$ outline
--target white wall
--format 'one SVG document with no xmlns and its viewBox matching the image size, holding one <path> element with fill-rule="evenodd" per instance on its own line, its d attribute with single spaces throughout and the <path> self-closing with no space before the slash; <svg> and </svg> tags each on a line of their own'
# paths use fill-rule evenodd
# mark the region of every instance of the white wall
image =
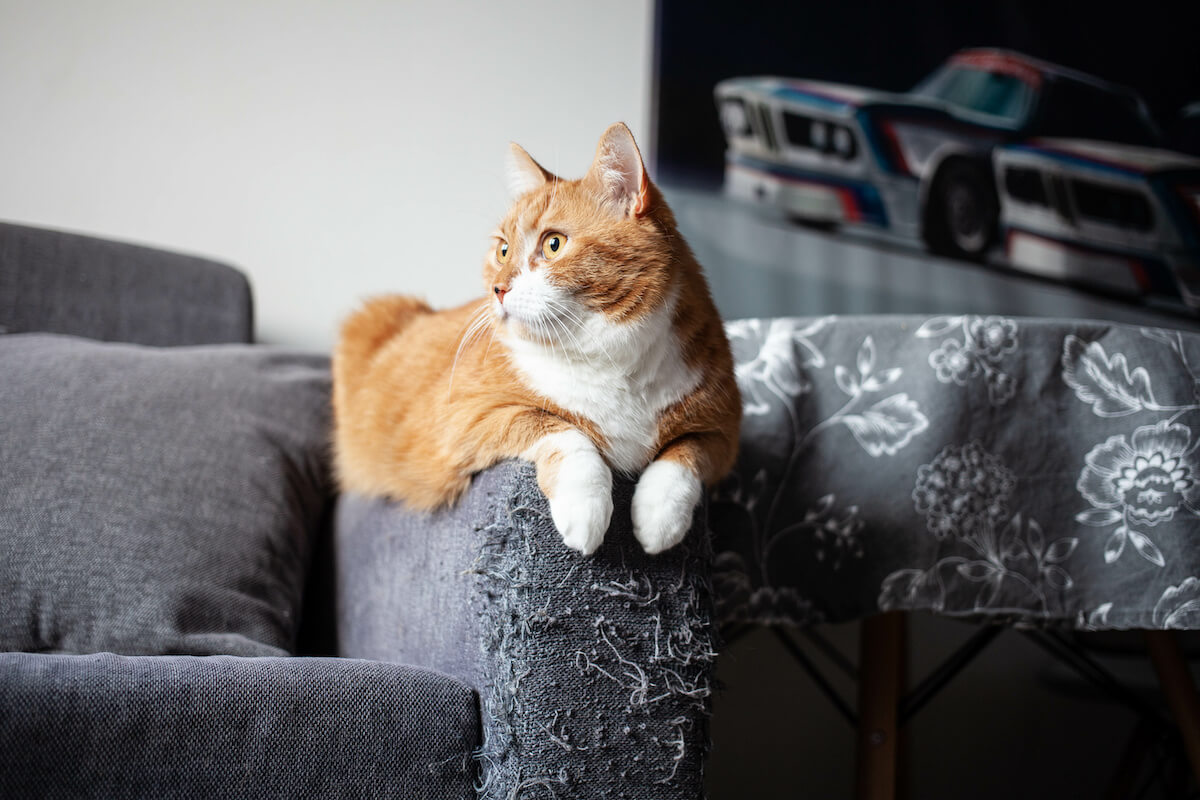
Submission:
<svg viewBox="0 0 1200 800">
<path fill-rule="evenodd" d="M 605 126 L 624 119 L 648 150 L 653 5 L 650 0 L 419 2 L 280 0 L 105 0 L 0 0 L 0 219 L 61 228 L 173 248 L 230 261 L 249 273 L 256 292 L 260 340 L 329 349 L 339 320 L 363 297 L 391 290 L 423 295 L 437 306 L 464 301 L 482 291 L 478 274 L 488 234 L 507 206 L 503 162 L 509 140 L 518 141 L 549 168 L 568 176 L 582 175 Z"/>
</svg>

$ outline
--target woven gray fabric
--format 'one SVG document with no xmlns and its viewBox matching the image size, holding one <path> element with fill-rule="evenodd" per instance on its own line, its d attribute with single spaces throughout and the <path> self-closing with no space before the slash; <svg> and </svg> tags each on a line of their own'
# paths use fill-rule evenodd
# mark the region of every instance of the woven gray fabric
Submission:
<svg viewBox="0 0 1200 800">
<path fill-rule="evenodd" d="M 0 666 L 0 796 L 11 798 L 401 798 L 405 800 L 456 800 L 473 796 L 474 765 L 469 755 L 478 743 L 477 699 L 472 689 L 445 675 L 410 667 L 351 660 L 313 659 L 74 656 L 2 654 Z"/>
<path fill-rule="evenodd" d="M 49 332 L 83 336 L 94 339 L 156 345 L 176 345 L 250 342 L 253 328 L 251 290 L 245 275 L 226 265 L 190 256 L 68 233 L 0 223 L 0 333 Z"/>
<path fill-rule="evenodd" d="M 708 588 L 708 539 L 701 514 L 684 544 L 657 557 L 646 556 L 632 535 L 630 508 L 633 483 L 617 479 L 613 522 L 600 550 L 586 558 L 563 546 L 529 464 L 509 461 L 481 474 L 456 509 L 419 515 L 390 502 L 345 496 L 340 500 L 335 531 L 339 577 L 339 636 L 343 655 L 422 664 L 454 674 L 478 688 L 482 697 L 481 798 L 623 798 L 665 800 L 700 797 L 714 659 Z"/>
<path fill-rule="evenodd" d="M 310 545 L 332 492 L 326 465 L 329 376 L 325 357 L 238 345 L 163 349 L 101 343 L 49 334 L 0 335 L 0 464 L 0 597 L 4 598 L 0 643 L 1 650 L 83 653 L 283 655 L 292 649 Z"/>
</svg>

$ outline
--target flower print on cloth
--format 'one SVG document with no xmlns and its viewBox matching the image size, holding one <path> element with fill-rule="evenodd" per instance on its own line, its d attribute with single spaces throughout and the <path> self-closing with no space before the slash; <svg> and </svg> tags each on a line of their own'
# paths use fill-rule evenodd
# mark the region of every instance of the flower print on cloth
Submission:
<svg viewBox="0 0 1200 800">
<path fill-rule="evenodd" d="M 935 371 L 937 379 L 943 383 L 956 383 L 962 387 L 982 373 L 979 360 L 975 358 L 969 347 L 954 339 L 949 339 L 941 347 L 930 354 L 929 362 Z"/>
<path fill-rule="evenodd" d="M 1160 408 L 1154 400 L 1151 390 L 1149 374 L 1142 366 L 1130 371 L 1124 354 L 1118 353 L 1109 358 L 1104 349 L 1098 342 L 1088 343 L 1073 335 L 1068 335 L 1064 341 L 1062 360 L 1064 382 L 1073 389 L 1080 400 L 1093 406 L 1093 412 L 1099 417 L 1112 417 L 1128 415 L 1144 409 L 1156 410 Z"/>
<path fill-rule="evenodd" d="M 828 494 L 819 499 L 816 506 L 806 512 L 800 524 L 810 531 L 816 543 L 814 555 L 818 562 L 825 562 L 834 570 L 838 570 L 848 559 L 861 559 L 864 553 L 862 536 L 865 524 L 856 505 L 850 505 L 840 512 L 835 509 L 836 495 Z"/>
<path fill-rule="evenodd" d="M 967 339 L 975 352 L 980 354 L 985 361 L 996 362 L 1005 356 L 1015 352 L 1018 348 L 1017 335 L 1017 324 L 1013 319 L 994 316 L 983 317 L 979 316 L 971 316 L 966 318 Z"/>
<path fill-rule="evenodd" d="M 1009 514 L 1009 500 L 1017 485 L 1015 473 L 975 441 L 962 445 L 948 445 L 928 464 L 919 466 L 912 495 L 915 509 L 925 517 L 927 530 L 945 543 L 940 552 L 950 549 L 953 554 L 939 558 L 931 567 L 895 570 L 883 579 L 877 604 L 881 610 L 928 608 L 938 611 L 959 614 L 1020 612 L 1027 615 L 1048 616 L 1062 609 L 1064 595 L 1075 583 L 1063 565 L 1073 555 L 1079 539 L 1065 536 L 1048 542 L 1039 522 L 1020 513 Z M 969 596 L 974 589 L 973 609 L 947 609 L 947 596 Z"/>
<path fill-rule="evenodd" d="M 935 317 L 926 321 L 916 332 L 916 337 L 935 339 L 961 333 L 962 339 L 946 338 L 939 348 L 930 353 L 928 360 L 939 382 L 964 386 L 981 377 L 985 380 L 991 405 L 1001 405 L 1007 402 L 1016 394 L 1016 380 L 1001 367 L 1004 359 L 1018 350 L 1018 327 L 1015 320 L 1005 317 L 964 315 Z"/>
<path fill-rule="evenodd" d="M 1142 366 L 1131 367 L 1124 353 L 1109 355 L 1099 342 L 1088 342 L 1072 334 L 1065 336 L 1061 360 L 1063 381 L 1072 389 L 1079 400 L 1090 405 L 1096 417 L 1115 418 L 1142 412 L 1173 414 L 1155 423 L 1139 426 L 1130 433 L 1118 433 L 1093 446 L 1086 456 L 1075 488 L 1093 506 L 1074 515 L 1077 523 L 1100 528 L 1115 526 L 1104 543 L 1104 561 L 1110 564 L 1118 561 L 1129 543 L 1143 559 L 1163 568 L 1167 563 L 1162 551 L 1143 528 L 1154 528 L 1182 517 L 1200 518 L 1200 460 L 1191 428 L 1177 421 L 1182 414 L 1200 409 L 1200 404 L 1163 404 L 1155 398 L 1149 372 Z M 1141 329 L 1145 338 L 1170 345 L 1182 362 L 1184 370 L 1196 379 L 1185 354 L 1181 334 L 1155 329 Z"/>
<path fill-rule="evenodd" d="M 912 494 L 916 509 L 926 517 L 927 529 L 940 539 L 952 534 L 981 530 L 984 526 L 993 525 L 1006 516 L 1008 499 L 1016 484 L 1015 474 L 1003 466 L 997 457 L 984 451 L 977 442 L 972 442 L 961 448 L 947 447 L 931 463 L 918 468 L 916 485 Z"/>
<path fill-rule="evenodd" d="M 866 336 L 859 348 L 854 371 L 843 365 L 835 366 L 835 381 L 839 389 L 850 397 L 849 401 L 837 412 L 810 430 L 808 436 L 837 423 L 845 424 L 859 444 L 873 457 L 895 454 L 909 443 L 913 437 L 928 429 L 928 419 L 920 410 L 918 404 L 905 393 L 896 393 L 876 402 L 867 408 L 850 412 L 866 395 L 880 391 L 900 378 L 904 371 L 897 367 L 875 372 L 875 345 L 871 336 Z"/>
<path fill-rule="evenodd" d="M 809 494 L 802 467 L 816 444 L 880 459 L 894 456 L 930 427 L 928 418 L 909 394 L 892 388 L 904 376 L 903 368 L 880 363 L 874 338 L 867 334 L 848 349 L 843 363 L 832 364 L 826 349 L 847 343 L 829 339 L 833 316 L 814 320 L 784 319 L 738 321 L 726 325 L 744 406 L 743 442 L 749 431 L 764 431 L 751 447 L 743 446 L 735 469 L 711 494 L 710 519 L 745 532 L 746 551 L 719 553 L 713 570 L 719 596 L 737 596 L 744 614 L 759 620 L 791 618 L 795 621 L 816 621 L 820 614 L 811 601 L 793 588 L 775 585 L 773 569 L 789 574 L 789 560 L 797 560 L 832 575 L 865 558 L 864 522 L 859 504 L 830 492 Z M 836 404 L 814 421 L 807 400 L 818 391 L 834 397 Z M 738 603 L 727 603 L 721 617 L 733 621 Z"/>
<path fill-rule="evenodd" d="M 1190 576 L 1176 586 L 1170 586 L 1163 593 L 1154 609 L 1152 622 L 1158 627 L 1164 629 L 1193 629 L 1200 628 L 1200 578 Z"/>
<path fill-rule="evenodd" d="M 857 505 L 851 505 L 841 510 L 836 507 L 836 495 L 828 494 L 817 500 L 815 505 L 807 509 L 797 521 L 771 532 L 765 539 L 761 555 L 764 563 L 769 563 L 773 548 L 784 539 L 800 534 L 807 540 L 813 557 L 817 562 L 826 563 L 832 570 L 838 570 L 848 559 L 861 559 L 864 555 L 862 535 L 865 526 Z"/>
<path fill-rule="evenodd" d="M 714 559 L 712 576 L 717 622 L 723 627 L 741 623 L 751 623 L 767 625 L 786 624 L 819 624 L 825 619 L 811 601 L 803 596 L 793 587 L 755 586 L 750 577 L 750 571 L 743 558 L 735 553 L 726 551 Z"/>
<path fill-rule="evenodd" d="M 735 373 L 743 399 L 743 414 L 750 416 L 760 416 L 769 413 L 772 401 L 787 402 L 810 391 L 811 386 L 802 373 L 803 368 L 820 368 L 825 366 L 825 358 L 810 338 L 833 321 L 834 317 L 823 317 L 800 328 L 789 319 L 754 319 L 729 322 L 725 328 L 736 356 Z M 745 353 L 754 353 L 750 357 L 743 359 Z"/>
<path fill-rule="evenodd" d="M 889 609 L 931 610 L 942 614 L 1095 630 L 1200 625 L 1200 334 L 1111 323 L 977 315 L 802 318 L 731 323 L 728 328 L 745 406 L 738 462 L 728 479 L 714 490 L 707 508 L 717 556 L 713 579 L 722 620 L 742 623 L 842 621 Z"/>
<path fill-rule="evenodd" d="M 1119 558 L 1128 540 L 1146 560 L 1162 567 L 1165 563 L 1162 553 L 1146 534 L 1134 529 L 1134 524 L 1152 527 L 1172 521 L 1178 513 L 1200 516 L 1200 485 L 1196 452 L 1189 427 L 1163 419 L 1156 424 L 1137 427 L 1130 436 L 1114 435 L 1092 449 L 1085 458 L 1085 464 L 1077 483 L 1077 490 L 1094 506 L 1077 514 L 1076 521 L 1090 526 L 1103 527 L 1120 523 L 1110 536 L 1104 550 L 1105 562 L 1111 563 Z"/>
</svg>

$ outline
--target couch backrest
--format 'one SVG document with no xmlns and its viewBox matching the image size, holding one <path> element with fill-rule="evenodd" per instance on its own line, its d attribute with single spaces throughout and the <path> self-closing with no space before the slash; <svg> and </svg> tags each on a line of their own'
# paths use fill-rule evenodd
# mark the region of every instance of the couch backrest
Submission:
<svg viewBox="0 0 1200 800">
<path fill-rule="evenodd" d="M 249 342 L 253 339 L 253 303 L 250 285 L 245 275 L 230 266 L 202 258 L 74 234 L 0 222 L 0 333 L 47 332 L 75 335 L 100 340 L 160 346 Z"/>
</svg>

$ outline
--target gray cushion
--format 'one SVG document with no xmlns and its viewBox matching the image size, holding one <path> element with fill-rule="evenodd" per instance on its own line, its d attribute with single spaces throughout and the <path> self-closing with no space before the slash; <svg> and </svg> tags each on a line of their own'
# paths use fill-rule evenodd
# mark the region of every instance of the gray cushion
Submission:
<svg viewBox="0 0 1200 800">
<path fill-rule="evenodd" d="M 253 328 L 253 305 L 250 287 L 245 275 L 230 266 L 197 257 L 57 231 L 0 223 L 0 333 L 50 332 L 149 345 L 189 345 L 250 342 Z"/>
<path fill-rule="evenodd" d="M 326 357 L 241 345 L 162 349 L 105 343 L 49 334 L 0 335 L 0 550 L 0 650 L 79 653 L 282 655 L 292 650 L 309 552 L 332 493 L 326 461 L 329 378 Z"/>
<path fill-rule="evenodd" d="M 395 798 L 399 800 L 465 800 L 474 796 L 475 763 L 470 754 L 480 741 L 476 692 L 449 676 L 412 667 L 346 659 L 282 658 L 81 656 L 0 654 L 0 796 L 9 798 Z"/>
</svg>

